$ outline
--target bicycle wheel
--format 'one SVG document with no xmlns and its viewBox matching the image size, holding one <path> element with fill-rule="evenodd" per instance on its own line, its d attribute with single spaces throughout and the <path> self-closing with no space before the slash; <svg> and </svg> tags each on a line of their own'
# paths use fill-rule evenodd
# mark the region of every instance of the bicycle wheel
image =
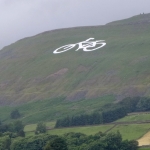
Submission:
<svg viewBox="0 0 150 150">
<path fill-rule="evenodd" d="M 104 42 L 99 42 L 101 43 L 97 43 L 95 47 L 96 47 L 97 48 L 91 49 L 85 48 L 82 50 L 87 52 L 90 51 L 94 51 L 101 48 L 105 46 L 107 44 Z M 102 45 L 97 47 L 96 46 L 98 45 Z M 90 47 L 93 48 L 93 46 Z"/>
<path fill-rule="evenodd" d="M 74 46 L 75 48 L 75 44 L 68 44 L 70 45 L 65 45 L 59 48 L 52 52 L 55 54 L 57 54 L 65 52 L 73 48 Z"/>
</svg>

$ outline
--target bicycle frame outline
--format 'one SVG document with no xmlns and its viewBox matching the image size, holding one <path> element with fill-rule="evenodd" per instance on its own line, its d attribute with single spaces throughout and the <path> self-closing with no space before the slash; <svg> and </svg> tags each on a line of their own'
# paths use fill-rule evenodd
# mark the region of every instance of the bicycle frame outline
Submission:
<svg viewBox="0 0 150 150">
<path fill-rule="evenodd" d="M 55 54 L 62 53 L 67 51 L 73 48 L 77 45 L 79 46 L 78 49 L 74 50 L 77 51 L 81 49 L 83 49 L 83 51 L 87 52 L 96 50 L 101 48 L 105 46 L 106 45 L 105 40 L 101 40 L 91 41 L 89 40 L 94 40 L 94 38 L 90 38 L 86 40 L 75 44 L 71 44 L 65 45 L 56 49 L 56 50 L 52 52 Z M 98 44 L 102 45 L 100 46 L 95 48 L 94 47 Z M 89 48 L 93 48 L 95 49 L 87 49 Z M 64 49 L 60 51 L 57 51 L 61 49 Z"/>
</svg>

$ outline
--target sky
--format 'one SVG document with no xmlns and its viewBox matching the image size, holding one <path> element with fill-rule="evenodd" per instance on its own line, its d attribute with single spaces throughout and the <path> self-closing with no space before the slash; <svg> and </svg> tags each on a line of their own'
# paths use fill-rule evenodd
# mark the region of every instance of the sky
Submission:
<svg viewBox="0 0 150 150">
<path fill-rule="evenodd" d="M 86 26 L 103 25 L 107 23 L 112 21 L 119 20 L 131 17 L 135 15 L 139 15 L 141 13 L 150 13 L 150 0 L 0 0 L 0 36 L 1 34 L 0 41 L 0 49 L 23 38 L 31 36 L 47 31 L 60 28 L 64 28 L 80 26 Z"/>
</svg>

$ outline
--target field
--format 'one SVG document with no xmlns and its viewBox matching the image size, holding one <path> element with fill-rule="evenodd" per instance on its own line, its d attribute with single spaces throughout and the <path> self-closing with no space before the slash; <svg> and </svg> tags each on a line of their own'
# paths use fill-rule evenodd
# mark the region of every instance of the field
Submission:
<svg viewBox="0 0 150 150">
<path fill-rule="evenodd" d="M 109 132 L 115 132 L 119 131 L 121 133 L 124 140 L 126 139 L 131 140 L 136 140 L 140 138 L 142 136 L 149 131 L 150 127 L 150 124 L 129 124 L 125 125 L 118 125 Z"/>
<path fill-rule="evenodd" d="M 89 135 L 93 135 L 99 132 L 107 132 L 107 133 L 111 132 L 115 132 L 119 131 L 122 135 L 123 140 L 127 140 L 125 139 L 131 140 L 135 140 L 139 139 L 149 131 L 150 127 L 150 123 L 146 123 L 148 124 L 128 124 L 116 125 L 112 124 L 104 125 L 91 126 L 77 127 L 63 128 L 57 129 L 53 129 L 46 131 L 50 134 L 55 135 L 62 135 L 69 132 L 80 132 Z M 32 135 L 34 135 L 34 132 L 31 131 L 35 131 L 36 125 L 27 125 L 24 130 L 25 130 L 27 136 Z M 48 124 L 52 127 L 54 126 L 54 122 Z"/>
<path fill-rule="evenodd" d="M 53 129 L 55 122 L 47 122 L 46 124 L 47 128 L 51 128 L 51 130 L 48 130 L 47 133 L 54 135 L 62 135 L 69 132 L 80 132 L 88 135 L 92 135 L 99 132 L 105 132 L 109 133 L 111 132 L 115 132 L 119 131 L 121 133 L 123 140 L 127 140 L 125 139 L 132 140 L 138 140 L 139 144 L 139 146 L 145 145 L 149 145 L 150 133 L 149 134 L 150 128 L 150 123 L 136 124 L 131 122 L 136 121 L 138 121 L 143 120 L 141 121 L 146 121 L 150 114 L 140 113 L 139 114 L 131 115 L 130 115 L 119 120 L 115 123 L 123 121 L 121 122 L 125 124 L 121 124 L 115 125 L 116 124 L 103 125 L 91 126 L 77 127 L 63 128 L 57 129 Z M 26 125 L 24 131 L 25 131 L 27 136 L 34 135 L 34 132 L 31 131 L 35 131 L 36 125 L 37 124 L 32 124 L 30 125 Z M 139 150 L 149 150 L 149 148 L 142 148 Z M 132 120 L 131 118 L 136 118 L 136 120 Z M 126 123 L 123 122 L 130 122 L 130 124 Z M 144 118 L 142 119 L 141 119 L 142 117 Z M 146 116 L 144 117 L 142 116 Z"/>
<path fill-rule="evenodd" d="M 63 129 L 59 129 L 49 130 L 48 133 L 54 135 L 60 135 L 71 132 L 78 132 L 88 135 L 93 135 L 99 132 L 104 132 L 111 128 L 113 125 L 108 125 L 104 126 L 92 126 L 78 127 L 69 128 Z"/>
<path fill-rule="evenodd" d="M 99 132 L 105 132 L 114 126 L 112 125 L 102 125 L 98 126 L 90 126 L 78 127 L 74 127 L 66 128 L 56 129 L 48 130 L 48 133 L 52 135 L 62 135 L 66 133 L 73 132 L 78 132 L 83 133 L 87 135 L 91 135 L 95 134 Z M 28 131 L 26 133 L 27 137 L 29 135 L 34 135 L 34 132 L 29 132 L 32 130 L 25 128 L 26 130 L 24 131 Z M 34 129 L 36 128 L 31 128 Z"/>
<path fill-rule="evenodd" d="M 139 150 L 150 150 L 150 148 L 148 147 L 146 148 L 139 148 Z"/>
<path fill-rule="evenodd" d="M 58 129 L 51 130 L 47 133 L 52 134 L 60 135 L 70 132 L 80 132 L 88 135 L 92 135 L 99 132 L 99 131 L 104 132 L 105 132 L 110 129 L 111 129 L 109 132 L 115 132 L 119 131 L 121 133 L 124 140 L 126 139 L 131 140 L 136 140 L 142 136 L 149 130 L 150 126 L 150 124 L 144 125 L 146 124 L 142 124 L 140 125 L 119 125 L 117 126 L 112 129 L 111 128 L 114 126 L 112 125 L 97 126 L 81 127 L 74 128 Z"/>
<path fill-rule="evenodd" d="M 37 124 L 28 124 L 30 125 L 26 125 L 24 129 L 25 132 L 32 132 L 36 130 L 36 128 Z M 48 130 L 49 129 L 54 128 L 56 122 L 46 122 L 45 124 Z"/>
<path fill-rule="evenodd" d="M 138 114 L 130 115 L 129 115 L 123 118 L 116 121 L 117 122 L 132 122 L 136 121 L 140 122 L 145 121 L 150 121 L 150 114 L 148 113 L 136 113 Z"/>
<path fill-rule="evenodd" d="M 95 134 L 95 133 L 100 131 L 104 132 L 108 130 L 111 130 L 108 132 L 115 132 L 119 131 L 122 134 L 123 138 L 123 139 L 127 139 L 130 140 L 135 139 L 135 140 L 139 139 L 149 131 L 150 127 L 150 123 L 136 124 L 133 122 L 136 121 L 143 122 L 148 120 L 150 114 L 142 113 L 135 113 L 137 114 L 132 115 L 134 114 L 125 117 L 116 121 L 117 124 L 117 122 L 121 123 L 122 122 L 124 124 L 113 125 L 115 124 L 105 125 L 93 126 L 79 127 L 67 128 L 57 129 L 53 129 L 48 131 L 49 134 L 59 134 L 57 135 L 63 134 L 69 132 L 81 132 L 89 135 L 90 134 Z M 32 124 L 30 125 L 26 125 L 24 130 L 29 134 L 30 131 L 34 131 L 36 127 L 36 124 Z M 46 125 L 49 128 L 53 128 L 55 124 L 55 122 L 47 122 Z M 132 119 L 135 118 L 137 119 Z"/>
</svg>

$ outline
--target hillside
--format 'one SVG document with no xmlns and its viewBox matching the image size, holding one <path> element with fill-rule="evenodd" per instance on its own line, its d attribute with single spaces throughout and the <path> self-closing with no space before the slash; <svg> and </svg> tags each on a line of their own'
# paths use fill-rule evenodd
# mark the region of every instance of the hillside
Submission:
<svg viewBox="0 0 150 150">
<path fill-rule="evenodd" d="M 130 96 L 150 96 L 150 20 L 150 14 L 143 14 L 145 15 L 140 15 L 127 19 L 121 21 L 113 22 L 103 26 L 87 27 L 83 27 L 64 29 L 49 31 L 30 37 L 20 40 L 15 43 L 5 47 L 0 52 L 0 105 L 19 104 L 36 100 L 41 100 L 63 96 L 66 100 L 73 101 L 83 99 L 90 99 L 108 95 L 112 95 L 116 100 L 120 100 L 125 97 Z M 60 54 L 53 54 L 53 51 L 58 48 L 65 45 L 72 44 L 87 40 L 90 38 L 95 38 L 95 40 L 105 40 L 106 44 L 103 48 L 89 52 L 84 52 L 83 50 L 75 51 L 76 48 Z"/>
</svg>

